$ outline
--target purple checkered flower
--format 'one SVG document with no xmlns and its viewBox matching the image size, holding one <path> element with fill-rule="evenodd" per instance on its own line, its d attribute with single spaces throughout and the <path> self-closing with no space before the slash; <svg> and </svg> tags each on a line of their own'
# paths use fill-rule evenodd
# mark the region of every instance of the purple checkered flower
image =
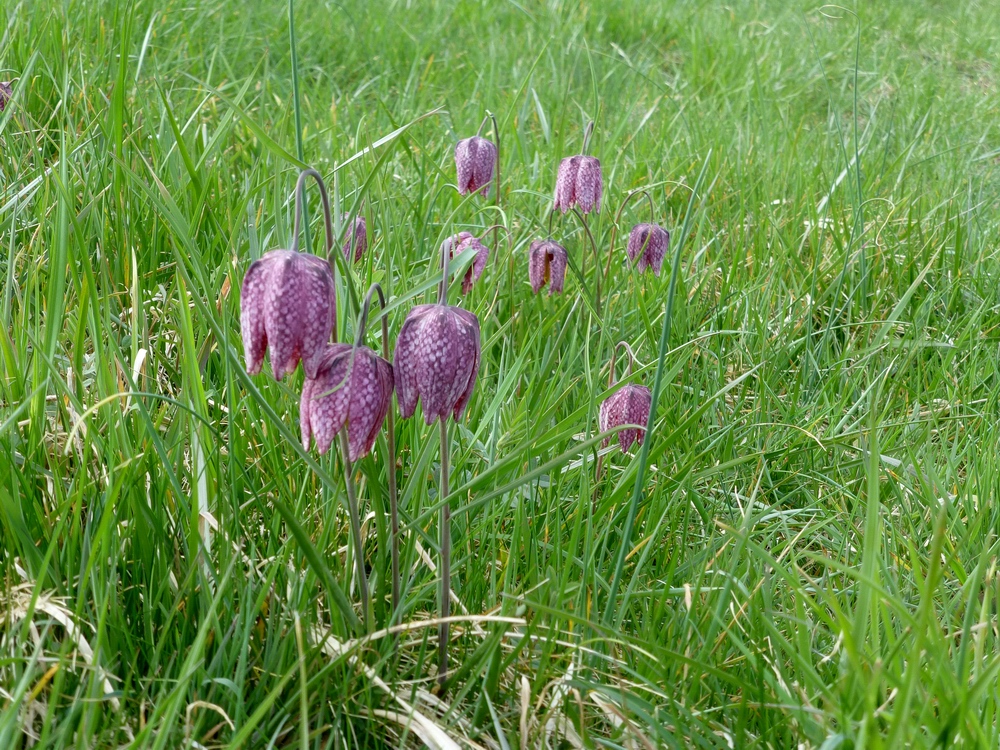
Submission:
<svg viewBox="0 0 1000 750">
<path fill-rule="evenodd" d="M 392 366 L 366 346 L 353 347 L 348 344 L 328 344 L 324 350 L 317 369 L 317 376 L 304 381 L 300 403 L 300 423 L 303 445 L 308 449 L 313 439 L 321 456 L 328 451 L 335 437 L 346 425 L 348 434 L 349 460 L 354 462 L 370 452 L 388 412 L 394 383 Z"/>
<path fill-rule="evenodd" d="M 542 287 L 547 283 L 549 284 L 549 296 L 553 293 L 562 293 L 567 262 L 567 251 L 559 244 L 551 240 L 533 241 L 529 250 L 529 280 L 534 293 L 538 294 Z"/>
<path fill-rule="evenodd" d="M 368 244 L 367 239 L 367 235 L 366 222 L 364 216 L 356 216 L 346 232 L 343 248 L 344 257 L 348 262 L 352 262 L 351 250 L 353 244 L 353 262 L 358 263 L 367 249 Z M 344 218 L 345 222 L 348 218 L 345 214 Z"/>
<path fill-rule="evenodd" d="M 10 82 L 4 81 L 0 83 L 0 113 L 4 110 L 13 93 L 12 85 Z"/>
<path fill-rule="evenodd" d="M 266 349 L 269 349 L 272 370 L 276 381 L 293 372 L 301 359 L 307 377 L 316 378 L 319 364 L 336 323 L 335 283 L 328 262 L 314 255 L 288 250 L 276 249 L 269 252 L 250 266 L 242 284 L 241 303 L 241 326 L 247 371 L 252 375 L 260 373 Z"/>
<path fill-rule="evenodd" d="M 634 263 L 638 257 L 637 269 L 640 273 L 644 272 L 647 268 L 651 268 L 655 276 L 659 277 L 662 265 L 669 247 L 670 233 L 658 225 L 647 223 L 642 223 L 634 226 L 631 230 L 627 246 L 627 252 L 629 259 Z"/>
<path fill-rule="evenodd" d="M 479 280 L 488 262 L 489 256 L 489 249 L 480 240 L 470 233 L 463 231 L 446 239 L 442 244 L 441 252 L 449 251 L 449 258 L 453 258 L 472 247 L 476 252 L 473 262 L 464 276 L 461 290 L 463 295 L 468 294 L 471 290 L 474 282 Z"/>
<path fill-rule="evenodd" d="M 601 404 L 599 411 L 599 427 L 602 432 L 623 425 L 630 424 L 647 426 L 651 405 L 651 392 L 647 386 L 628 384 L 619 389 Z M 644 440 L 645 429 L 623 429 L 617 434 L 621 451 L 628 451 L 634 442 L 640 446 Z M 610 438 L 605 438 L 603 445 L 607 446 Z"/>
<path fill-rule="evenodd" d="M 600 161 L 594 157 L 582 155 L 564 158 L 559 165 L 555 194 L 554 208 L 564 213 L 577 205 L 584 215 L 593 210 L 599 211 L 602 191 L 602 178 Z"/>
<path fill-rule="evenodd" d="M 450 413 L 458 421 L 469 401 L 475 386 L 480 363 L 480 328 L 478 318 L 472 313 L 461 308 L 440 304 L 426 304 L 413 308 L 404 322 L 397 339 L 394 360 L 397 394 L 401 416 L 407 418 L 413 415 L 419 398 L 422 402 L 425 423 L 429 425 L 436 419 L 446 420 Z"/>
<path fill-rule="evenodd" d="M 475 136 L 459 141 L 456 147 L 455 154 L 458 187 L 460 194 L 465 195 L 479 191 L 484 197 L 488 197 L 490 184 L 492 180 L 497 157 L 497 150 L 495 145 L 490 141 L 479 136 Z"/>
</svg>

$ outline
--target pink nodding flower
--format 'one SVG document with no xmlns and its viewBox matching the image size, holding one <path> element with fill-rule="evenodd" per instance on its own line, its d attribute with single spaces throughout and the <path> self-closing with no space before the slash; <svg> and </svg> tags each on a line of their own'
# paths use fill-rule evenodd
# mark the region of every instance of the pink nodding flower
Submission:
<svg viewBox="0 0 1000 750">
<path fill-rule="evenodd" d="M 242 284 L 240 318 L 247 371 L 252 375 L 260 373 L 265 353 L 269 348 L 273 376 L 279 381 L 288 373 L 293 372 L 301 359 L 307 377 L 317 377 L 319 362 L 336 323 L 335 284 L 328 262 L 322 258 L 295 250 L 271 250 L 250 266 Z"/>
<path fill-rule="evenodd" d="M 455 152 L 455 157 L 459 194 L 464 195 L 479 191 L 484 197 L 488 197 L 490 184 L 492 180 L 497 156 L 496 146 L 490 141 L 478 135 L 458 141 Z"/>
<path fill-rule="evenodd" d="M 0 82 L 0 112 L 3 112 L 8 102 L 13 95 L 13 91 L 11 83 L 6 81 Z"/>
<path fill-rule="evenodd" d="M 367 249 L 368 244 L 367 239 L 367 231 L 365 218 L 361 216 L 356 216 L 347 230 L 343 248 L 343 253 L 347 261 L 356 263 L 360 260 Z M 353 244 L 353 260 L 351 256 L 351 250 Z M 344 219 L 347 220 L 346 214 Z"/>
<path fill-rule="evenodd" d="M 658 225 L 649 223 L 641 223 L 634 226 L 630 233 L 626 250 L 630 261 L 635 262 L 638 257 L 637 268 L 638 272 L 643 273 L 647 268 L 651 268 L 655 276 L 659 277 L 664 260 L 669 247 L 670 237 L 669 232 Z"/>
<path fill-rule="evenodd" d="M 392 365 L 365 346 L 355 348 L 348 344 L 328 344 L 325 348 L 315 376 L 304 380 L 300 403 L 300 423 L 303 445 L 308 449 L 313 438 L 320 455 L 327 453 L 336 435 L 347 425 L 349 461 L 354 462 L 370 452 L 388 412 L 394 383 Z"/>
<path fill-rule="evenodd" d="M 479 280 L 488 262 L 489 256 L 489 249 L 480 240 L 470 233 L 463 231 L 444 240 L 441 247 L 443 253 L 446 249 L 449 253 L 449 258 L 453 258 L 472 247 L 476 252 L 473 262 L 464 276 L 461 290 L 463 295 L 468 294 L 471 290 L 474 282 Z"/>
<path fill-rule="evenodd" d="M 544 284 L 549 283 L 549 295 L 556 293 L 562 293 L 567 263 L 567 251 L 559 244 L 551 240 L 533 241 L 529 250 L 529 279 L 533 292 L 537 295 Z"/>
<path fill-rule="evenodd" d="M 647 427 L 651 404 L 651 392 L 647 386 L 628 384 L 619 389 L 601 404 L 599 412 L 599 427 L 602 432 L 623 425 L 632 424 Z M 645 429 L 623 429 L 617 434 L 621 451 L 628 451 L 634 442 L 640 446 L 644 440 Z M 609 438 L 605 438 L 603 445 L 608 446 Z"/>
<path fill-rule="evenodd" d="M 429 425 L 436 419 L 446 420 L 450 413 L 456 421 L 461 417 L 473 393 L 479 368 L 481 352 L 479 320 L 474 314 L 464 309 L 443 304 L 424 304 L 412 309 L 405 320 L 398 336 L 394 356 L 397 395 L 401 416 L 407 418 L 414 414 L 418 399 L 422 402 L 425 423 Z"/>
<path fill-rule="evenodd" d="M 559 166 L 555 191 L 554 208 L 564 213 L 577 205 L 584 215 L 593 210 L 600 211 L 600 205 L 602 190 L 601 162 L 595 157 L 579 155 L 562 159 Z"/>
</svg>

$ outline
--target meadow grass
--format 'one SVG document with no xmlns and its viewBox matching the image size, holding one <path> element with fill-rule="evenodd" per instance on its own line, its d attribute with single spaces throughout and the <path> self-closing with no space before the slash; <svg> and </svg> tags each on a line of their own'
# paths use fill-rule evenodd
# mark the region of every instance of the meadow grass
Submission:
<svg viewBox="0 0 1000 750">
<path fill-rule="evenodd" d="M 403 2 L 295 2 L 293 38 L 286 1 L 6 0 L 0 14 L 0 79 L 19 78 L 0 120 L 0 568 L 0 747 L 488 747 L 998 747 L 1000 636 L 998 632 L 1000 224 L 1000 4 L 919 0 L 838 7 L 802 2 Z M 419 417 L 395 422 L 402 521 L 403 605 L 391 611 L 384 430 L 372 455 L 356 464 L 376 633 L 362 634 L 342 471 L 332 452 L 320 459 L 297 444 L 300 371 L 282 383 L 244 373 L 239 330 L 239 286 L 251 260 L 291 241 L 293 189 L 300 165 L 313 166 L 330 181 L 337 216 L 362 209 L 374 244 L 339 285 L 339 340 L 352 340 L 358 297 L 376 280 L 386 290 L 391 337 L 412 305 L 433 300 L 439 242 L 453 232 L 504 224 L 484 277 L 461 303 L 482 321 L 482 369 L 466 417 L 451 430 L 454 615 L 450 689 L 434 695 L 438 434 Z M 626 339 L 639 357 L 632 381 L 654 384 L 671 274 L 640 276 L 623 263 L 626 231 L 649 213 L 638 199 L 623 212 L 607 280 L 603 277 L 617 204 L 632 189 L 647 188 L 680 253 L 658 409 L 643 456 L 607 449 L 596 484 L 597 419 L 613 345 Z M 545 235 L 558 160 L 578 152 L 589 119 L 605 179 L 604 205 L 591 220 L 599 261 L 573 215 L 555 218 L 552 231 L 571 255 L 564 295 L 533 295 L 527 280 L 527 245 Z M 502 203 L 456 195 L 453 144 L 474 132 L 488 108 L 501 124 Z M 318 252 L 322 230 L 314 193 L 309 238 Z M 367 344 L 380 349 L 380 326 L 371 324 Z"/>
</svg>

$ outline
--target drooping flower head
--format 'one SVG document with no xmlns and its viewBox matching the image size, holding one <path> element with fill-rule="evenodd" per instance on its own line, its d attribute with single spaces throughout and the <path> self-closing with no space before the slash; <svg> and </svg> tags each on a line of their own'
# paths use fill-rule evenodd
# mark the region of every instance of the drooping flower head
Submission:
<svg viewBox="0 0 1000 750">
<path fill-rule="evenodd" d="M 553 208 L 565 213 L 577 205 L 584 215 L 595 209 L 599 213 L 602 191 L 602 178 L 600 161 L 596 157 L 579 155 L 565 158 L 561 161 L 558 171 Z"/>
<path fill-rule="evenodd" d="M 10 82 L 4 81 L 0 83 L 0 113 L 4 110 L 13 93 L 12 85 Z"/>
<path fill-rule="evenodd" d="M 466 272 L 462 285 L 462 294 L 469 294 L 475 281 L 478 281 L 486 267 L 489 257 L 489 248 L 482 243 L 480 239 L 468 232 L 463 231 L 444 240 L 441 246 L 441 253 L 448 252 L 450 258 L 454 258 L 470 248 L 475 249 L 476 253 L 472 264 Z"/>
<path fill-rule="evenodd" d="M 599 412 L 599 427 L 602 432 L 622 425 L 632 424 L 646 427 L 651 407 L 651 393 L 649 388 L 642 385 L 628 384 L 621 388 L 602 403 Z M 617 434 L 621 451 L 628 451 L 634 443 L 641 445 L 644 439 L 645 429 L 623 429 Z M 605 437 L 604 446 L 608 445 L 610 439 Z"/>
<path fill-rule="evenodd" d="M 394 360 L 397 394 L 401 416 L 408 419 L 415 411 L 418 399 L 422 402 L 425 423 L 429 425 L 436 419 L 446 420 L 450 413 L 458 421 L 473 394 L 480 363 L 480 330 L 478 318 L 472 313 L 463 309 L 438 303 L 421 305 L 412 309 L 404 322 L 397 339 Z"/>
<path fill-rule="evenodd" d="M 368 245 L 366 223 L 364 216 L 356 216 L 348 228 L 342 249 L 345 257 L 350 262 L 358 263 L 366 251 Z M 353 260 L 351 254 L 351 249 L 353 245 Z M 344 218 L 345 222 L 348 218 L 345 214 Z"/>
<path fill-rule="evenodd" d="M 567 262 L 567 251 L 559 244 L 551 240 L 533 241 L 529 250 L 529 280 L 536 295 L 545 284 L 549 283 L 549 296 L 553 293 L 562 293 Z"/>
<path fill-rule="evenodd" d="M 490 141 L 477 135 L 458 142 L 455 152 L 455 157 L 459 194 L 464 195 L 479 191 L 484 197 L 488 197 L 490 184 L 492 180 L 497 157 L 497 150 L 495 145 Z"/>
<path fill-rule="evenodd" d="M 328 262 L 316 256 L 296 250 L 271 250 L 251 265 L 243 281 L 241 297 L 241 326 L 247 371 L 252 375 L 260 373 L 266 348 L 269 352 L 274 378 L 280 381 L 285 374 L 293 372 L 301 358 L 307 377 L 317 377 L 319 363 L 336 322 L 335 283 Z"/>
<path fill-rule="evenodd" d="M 626 250 L 630 261 L 634 262 L 638 259 L 636 267 L 640 273 L 644 272 L 647 268 L 651 268 L 655 276 L 659 277 L 662 265 L 669 247 L 670 236 L 668 231 L 658 225 L 650 223 L 641 223 L 634 226 L 630 233 Z"/>
<path fill-rule="evenodd" d="M 352 347 L 348 344 L 328 344 L 323 351 L 315 377 L 307 377 L 304 382 L 300 402 L 300 423 L 303 445 L 308 449 L 313 438 L 321 456 L 327 452 L 337 434 L 346 426 L 348 434 L 349 460 L 354 462 L 370 452 L 385 419 L 390 405 L 394 382 L 392 365 L 365 346 Z"/>
<path fill-rule="evenodd" d="M 247 371 L 253 376 L 261 371 L 265 350 L 269 350 L 273 375 L 279 381 L 288 373 L 293 372 L 301 359 L 307 377 L 316 377 L 319 363 L 336 323 L 335 282 L 329 262 L 316 256 L 298 251 L 301 204 L 306 177 L 314 177 L 318 183 L 323 201 L 328 258 L 332 250 L 333 234 L 328 195 L 321 176 L 311 168 L 300 173 L 296 187 L 295 222 L 293 245 L 290 250 L 278 249 L 270 251 L 250 266 L 243 281 L 241 295 L 241 327 Z"/>
</svg>

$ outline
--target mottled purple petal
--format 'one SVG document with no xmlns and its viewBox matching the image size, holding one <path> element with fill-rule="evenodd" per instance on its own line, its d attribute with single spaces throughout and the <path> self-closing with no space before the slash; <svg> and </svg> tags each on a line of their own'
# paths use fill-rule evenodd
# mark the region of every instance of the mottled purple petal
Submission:
<svg viewBox="0 0 1000 750">
<path fill-rule="evenodd" d="M 328 262 L 312 255 L 284 250 L 275 250 L 266 255 L 272 257 L 265 298 L 264 311 L 272 368 L 275 379 L 280 381 L 286 374 L 293 371 L 301 358 L 307 377 L 315 377 L 319 361 L 324 353 L 323 348 L 329 339 L 335 323 L 334 283 Z"/>
<path fill-rule="evenodd" d="M 463 335 L 472 340 L 473 360 L 471 370 L 468 377 L 468 381 L 459 399 L 454 406 L 453 417 L 456 421 L 460 419 L 472 396 L 476 383 L 481 360 L 481 349 L 480 328 L 478 318 L 472 313 L 460 308 L 450 308 L 455 312 L 456 316 L 464 325 Z"/>
<path fill-rule="evenodd" d="M 551 240 L 533 242 L 529 251 L 529 278 L 533 291 L 537 294 L 545 284 L 549 284 L 549 294 L 562 292 L 567 262 L 567 254 L 565 248 Z"/>
<path fill-rule="evenodd" d="M 418 397 L 422 403 L 425 421 L 429 425 L 436 419 L 446 419 L 449 413 L 460 414 L 471 395 L 478 369 L 480 350 L 478 318 L 463 309 L 442 305 L 423 305 L 412 309 L 400 331 L 394 357 L 394 369 L 401 416 L 406 417 L 413 415 Z"/>
<path fill-rule="evenodd" d="M 496 158 L 496 146 L 487 139 L 477 136 L 458 141 L 455 153 L 457 179 L 459 192 L 463 195 L 473 192 L 480 191 L 484 197 L 488 197 L 489 188 L 493 175 Z"/>
<path fill-rule="evenodd" d="M 560 163 L 558 171 L 555 193 L 554 208 L 566 213 L 576 203 L 576 192 L 577 176 L 582 156 L 566 157 Z"/>
<path fill-rule="evenodd" d="M 241 290 L 241 311 L 240 320 L 247 373 L 257 375 L 261 370 L 267 346 L 267 336 L 264 318 L 264 303 L 267 289 L 268 271 L 268 264 L 263 258 L 252 263 L 245 276 Z"/>
<path fill-rule="evenodd" d="M 575 199 L 584 215 L 594 210 L 599 212 L 602 192 L 602 178 L 600 161 L 596 157 L 581 156 L 576 178 L 575 191 Z"/>
<path fill-rule="evenodd" d="M 654 275 L 659 276 L 663 261 L 669 246 L 669 233 L 657 224 L 642 223 L 634 226 L 630 233 L 626 251 L 631 261 L 637 261 L 636 266 L 638 273 L 644 272 L 647 268 L 652 268 Z"/>
<path fill-rule="evenodd" d="M 12 85 L 8 82 L 0 82 L 0 112 L 4 111 L 6 106 L 13 94 Z"/>
<path fill-rule="evenodd" d="M 327 452 L 336 436 L 345 425 L 348 417 L 350 389 L 347 377 L 351 346 L 346 344 L 327 344 L 318 364 L 317 378 L 307 378 L 300 401 L 300 421 L 303 425 L 304 444 L 307 428 L 312 433 L 319 453 L 323 455 Z"/>
<path fill-rule="evenodd" d="M 602 403 L 599 412 L 599 426 L 601 432 L 628 424 L 647 426 L 651 404 L 651 392 L 646 386 L 636 385 L 625 385 Z M 641 446 L 646 430 L 632 428 L 623 430 L 618 433 L 619 444 L 622 451 L 628 451 L 634 442 Z M 605 438 L 603 445 L 607 445 L 610 438 Z"/>
<path fill-rule="evenodd" d="M 546 282 L 546 273 L 548 269 L 547 254 L 545 248 L 547 242 L 543 241 L 532 241 L 529 251 L 529 280 L 533 291 L 536 295 Z"/>
<path fill-rule="evenodd" d="M 360 260 L 367 249 L 367 235 L 366 222 L 364 217 L 358 216 L 351 223 L 346 235 L 343 247 L 344 258 L 352 262 L 351 251 L 353 246 L 353 262 L 356 263 Z"/>
</svg>

